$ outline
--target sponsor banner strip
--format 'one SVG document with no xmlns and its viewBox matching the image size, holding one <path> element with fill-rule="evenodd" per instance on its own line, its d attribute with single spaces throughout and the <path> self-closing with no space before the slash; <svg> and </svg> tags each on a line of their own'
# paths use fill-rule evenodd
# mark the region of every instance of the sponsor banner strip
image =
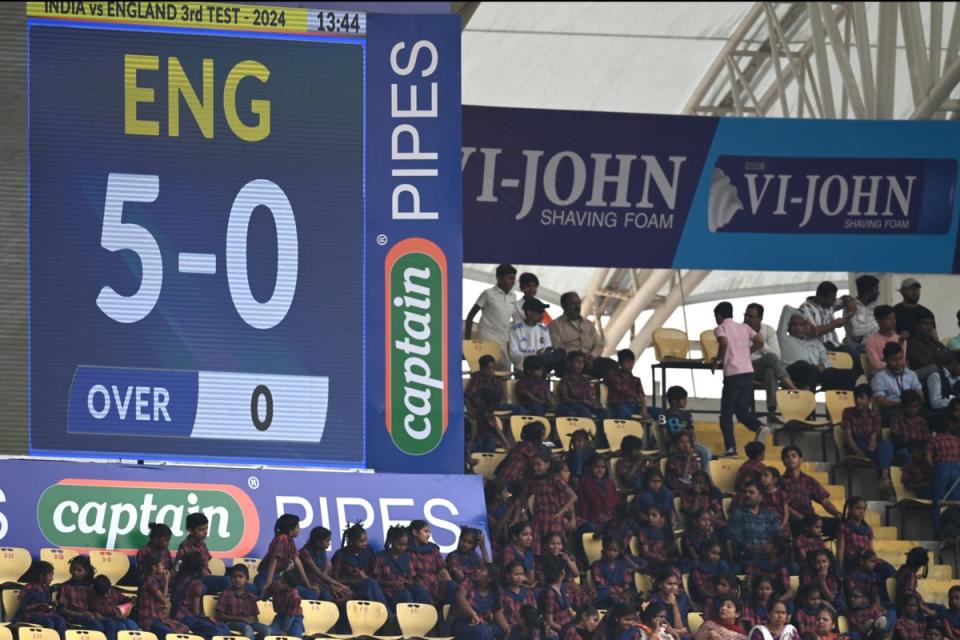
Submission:
<svg viewBox="0 0 960 640">
<path fill-rule="evenodd" d="M 960 129 L 947 122 L 873 122 L 719 118 L 519 109 L 465 106 L 462 169 L 464 177 L 464 253 L 466 262 L 515 262 L 551 265 L 672 268 L 852 271 L 956 272 L 958 233 L 957 164 L 960 159 Z"/>
<path fill-rule="evenodd" d="M 41 547 L 63 547 L 76 550 L 111 548 L 133 555 L 147 540 L 149 522 L 163 522 L 173 529 L 173 550 L 185 536 L 185 518 L 190 513 L 201 511 L 211 520 L 207 545 L 217 557 L 263 557 L 272 538 L 274 521 L 284 512 L 300 516 L 302 533 L 297 545 L 305 543 L 311 527 L 322 525 L 333 531 L 334 550 L 339 544 L 340 534 L 352 522 L 362 521 L 374 546 L 380 547 L 389 526 L 423 518 L 430 524 L 434 540 L 445 553 L 455 549 L 461 526 L 486 529 L 482 479 L 477 476 L 449 476 L 346 473 L 303 470 L 277 470 L 172 466 L 161 467 L 40 460 L 8 459 L 1 462 L 6 480 L 0 485 L 0 544 L 26 548 L 36 555 Z"/>
</svg>

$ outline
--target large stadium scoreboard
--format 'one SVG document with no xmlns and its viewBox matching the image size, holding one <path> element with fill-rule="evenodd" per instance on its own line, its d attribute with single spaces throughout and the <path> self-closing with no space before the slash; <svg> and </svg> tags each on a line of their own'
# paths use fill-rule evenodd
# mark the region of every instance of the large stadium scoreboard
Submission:
<svg viewBox="0 0 960 640">
<path fill-rule="evenodd" d="M 83 2 L 29 2 L 28 7 L 28 162 L 30 450 L 40 454 L 366 466 L 369 446 L 393 445 L 377 462 L 435 451 L 449 423 L 447 354 L 449 290 L 430 295 L 448 282 L 448 243 L 459 265 L 459 184 L 445 185 L 438 179 L 442 162 L 458 167 L 459 154 L 434 146 L 442 128 L 459 130 L 459 114 L 440 113 L 457 85 L 436 82 L 460 58 L 445 60 L 435 39 L 394 36 L 392 23 L 358 12 L 211 3 Z M 434 359 L 392 349 L 390 341 L 432 332 Z M 412 31 L 420 35 L 427 24 L 421 16 Z M 390 16 L 403 30 L 408 16 Z M 402 355 L 398 376 L 390 371 Z"/>
</svg>

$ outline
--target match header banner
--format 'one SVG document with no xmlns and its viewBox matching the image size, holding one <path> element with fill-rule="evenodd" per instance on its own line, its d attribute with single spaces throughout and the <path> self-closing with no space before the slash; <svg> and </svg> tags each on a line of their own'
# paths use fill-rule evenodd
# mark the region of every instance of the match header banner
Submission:
<svg viewBox="0 0 960 640">
<path fill-rule="evenodd" d="M 463 434 L 460 323 L 447 316 L 459 311 L 462 261 L 460 154 L 460 29 L 457 15 L 400 15 L 222 3 L 85 2 L 28 2 L 28 73 L 30 453 L 40 455 L 372 468 L 388 472 L 462 473 Z"/>
<path fill-rule="evenodd" d="M 466 262 L 514 262 L 547 265 L 667 268 L 960 273 L 957 189 L 960 131 L 956 123 L 935 121 L 841 121 L 695 117 L 465 106 L 462 163 L 464 178 L 464 254 Z"/>
<path fill-rule="evenodd" d="M 301 533 L 296 545 L 304 545 L 312 527 L 323 526 L 333 532 L 333 551 L 340 546 L 340 536 L 346 527 L 359 520 L 367 530 L 372 545 L 381 548 L 388 527 L 420 519 L 429 522 L 433 540 L 445 552 L 455 550 L 461 527 L 487 528 L 481 476 L 409 475 L 174 466 L 158 466 L 9 459 L 1 462 L 4 473 L 0 481 L 0 545 L 29 548 L 34 553 L 42 547 L 119 550 L 131 555 L 147 542 L 150 521 L 164 523 L 172 529 L 171 549 L 175 550 L 186 535 L 186 515 L 202 511 L 211 523 L 206 543 L 213 555 L 224 558 L 264 556 L 270 543 L 276 519 L 286 512 L 300 517 Z"/>
</svg>

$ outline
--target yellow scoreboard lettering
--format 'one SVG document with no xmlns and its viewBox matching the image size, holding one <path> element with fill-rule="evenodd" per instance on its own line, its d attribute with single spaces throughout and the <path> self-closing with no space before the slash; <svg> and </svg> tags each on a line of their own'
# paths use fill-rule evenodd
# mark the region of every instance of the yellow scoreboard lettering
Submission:
<svg viewBox="0 0 960 640">
<path fill-rule="evenodd" d="M 153 88 L 138 86 L 137 81 L 138 70 L 157 71 L 159 67 L 159 57 L 133 54 L 125 54 L 124 59 L 124 133 L 130 135 L 140 135 L 159 136 L 159 122 L 148 120 L 139 120 L 137 116 L 137 104 L 142 103 L 153 103 L 155 92 Z"/>
<path fill-rule="evenodd" d="M 251 100 L 250 110 L 258 116 L 256 126 L 248 126 L 239 117 L 236 107 L 236 94 L 239 83 L 245 78 L 252 77 L 265 84 L 269 80 L 270 71 L 265 65 L 253 60 L 246 60 L 235 65 L 228 75 L 224 88 L 224 110 L 227 121 L 232 131 L 241 139 L 248 142 L 255 142 L 265 139 L 270 133 L 270 101 L 259 99 Z"/>
<path fill-rule="evenodd" d="M 191 81 L 178 58 L 171 56 L 166 61 L 167 84 L 167 136 L 180 137 L 181 97 L 203 137 L 213 139 L 215 135 L 214 115 L 215 109 L 215 61 L 204 57 L 199 83 Z M 226 76 L 223 89 L 223 108 L 226 121 L 233 134 L 246 142 L 257 142 L 269 137 L 271 128 L 271 103 L 269 99 L 255 98 L 250 100 L 249 110 L 256 118 L 255 124 L 249 125 L 239 116 L 237 100 L 238 87 L 244 79 L 253 78 L 266 86 L 271 71 L 263 64 L 255 60 L 244 60 L 234 65 Z M 155 88 L 140 84 L 139 72 L 160 71 L 160 57 L 138 54 L 124 54 L 124 133 L 128 135 L 160 136 L 160 121 L 138 118 L 138 105 L 155 103 Z"/>
<path fill-rule="evenodd" d="M 201 84 L 203 97 L 201 101 L 186 75 L 178 59 L 171 56 L 168 60 L 168 136 L 177 137 L 180 133 L 180 113 L 179 96 L 183 96 L 185 102 L 204 137 L 210 139 L 214 138 L 214 60 L 207 58 L 203 59 Z"/>
</svg>

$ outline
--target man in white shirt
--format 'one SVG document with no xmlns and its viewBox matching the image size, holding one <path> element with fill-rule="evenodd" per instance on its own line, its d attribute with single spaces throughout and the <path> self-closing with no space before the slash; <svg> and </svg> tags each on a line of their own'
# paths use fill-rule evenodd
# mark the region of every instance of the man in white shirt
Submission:
<svg viewBox="0 0 960 640">
<path fill-rule="evenodd" d="M 864 350 L 864 341 L 866 337 L 878 331 L 879 327 L 874 316 L 874 312 L 879 294 L 879 279 L 870 275 L 862 275 L 856 279 L 857 299 L 848 299 L 845 304 L 846 332 L 846 344 L 859 356 Z"/>
<path fill-rule="evenodd" d="M 545 310 L 550 306 L 535 298 L 528 298 L 523 303 L 522 307 L 525 317 L 523 321 L 515 324 L 511 327 L 509 345 L 509 357 L 517 371 L 522 370 L 523 361 L 526 357 L 534 355 L 540 356 L 545 366 L 548 371 L 565 358 L 565 352 L 553 350 L 548 328 L 542 322 Z"/>
<path fill-rule="evenodd" d="M 782 379 L 785 389 L 796 389 L 782 361 L 776 331 L 773 327 L 762 323 L 764 310 L 763 306 L 757 303 L 751 303 L 747 306 L 744 316 L 744 324 L 748 325 L 763 338 L 763 345 L 759 350 L 751 352 L 751 357 L 754 370 L 754 380 L 763 382 L 767 400 L 768 422 L 782 422 L 777 416 L 776 392 Z"/>
<path fill-rule="evenodd" d="M 790 375 L 797 387 L 816 391 L 818 384 L 823 390 L 834 389 L 853 389 L 857 374 L 852 369 L 838 369 L 831 366 L 825 347 L 811 335 L 808 321 L 798 310 L 786 305 L 782 312 L 777 332 L 783 360 Z"/>
<path fill-rule="evenodd" d="M 502 355 L 498 360 L 498 368 L 502 369 L 506 366 L 510 328 L 517 319 L 516 297 L 512 290 L 516 280 L 516 269 L 510 264 L 500 264 L 496 270 L 496 285 L 482 292 L 468 314 L 465 323 L 464 338 L 468 340 L 472 339 L 473 322 L 476 315 L 483 311 L 478 325 L 476 339 L 494 341 L 501 345 Z"/>
<path fill-rule="evenodd" d="M 810 321 L 814 331 L 814 336 L 829 350 L 836 350 L 841 345 L 835 329 L 845 326 L 843 318 L 835 318 L 835 312 L 841 309 L 842 305 L 837 305 L 837 296 L 838 288 L 834 283 L 827 281 L 819 283 L 814 296 L 807 297 L 798 310 Z"/>
</svg>

